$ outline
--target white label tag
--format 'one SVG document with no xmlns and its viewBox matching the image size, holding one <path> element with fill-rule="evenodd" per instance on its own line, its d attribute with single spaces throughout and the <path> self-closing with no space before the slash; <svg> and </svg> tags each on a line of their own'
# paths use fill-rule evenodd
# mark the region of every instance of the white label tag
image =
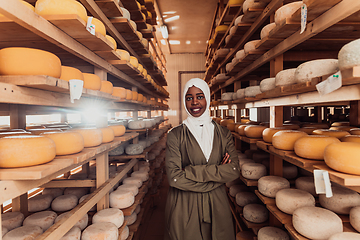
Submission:
<svg viewBox="0 0 360 240">
<path fill-rule="evenodd" d="M 322 170 L 314 170 L 314 177 L 315 189 L 317 194 L 326 194 L 326 197 L 329 198 L 333 196 L 331 187 L 331 183 L 329 177 L 328 171 Z"/>
<path fill-rule="evenodd" d="M 74 99 L 80 99 L 81 95 L 82 95 L 83 85 L 84 84 L 83 80 L 74 79 L 70 79 L 72 80 L 69 80 L 70 98 L 71 103 L 74 103 Z"/>
<path fill-rule="evenodd" d="M 316 88 L 320 95 L 321 96 L 332 92 L 338 89 L 342 86 L 342 76 L 340 71 L 336 73 L 327 78 L 325 81 L 323 81 L 316 85 Z"/>
<path fill-rule="evenodd" d="M 88 19 L 86 29 L 93 35 L 95 35 L 95 26 L 96 25 L 92 24 L 92 21 L 93 17 L 88 17 Z"/>
<path fill-rule="evenodd" d="M 305 31 L 307 22 L 307 8 L 306 4 L 303 4 L 301 8 L 301 29 L 300 34 L 301 34 Z"/>
</svg>

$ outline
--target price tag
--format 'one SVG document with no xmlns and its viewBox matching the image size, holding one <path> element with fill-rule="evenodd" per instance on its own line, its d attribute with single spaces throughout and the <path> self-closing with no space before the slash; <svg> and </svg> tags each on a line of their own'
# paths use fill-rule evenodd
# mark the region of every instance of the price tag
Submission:
<svg viewBox="0 0 360 240">
<path fill-rule="evenodd" d="M 305 31 L 307 22 L 307 8 L 306 4 L 303 4 L 301 8 L 301 29 L 300 34 L 301 34 Z"/>
<path fill-rule="evenodd" d="M 329 180 L 329 175 L 328 171 L 322 170 L 314 170 L 314 177 L 315 189 L 317 194 L 326 194 L 326 197 L 329 198 L 333 196 L 330 179 Z"/>
<path fill-rule="evenodd" d="M 326 80 L 316 85 L 316 88 L 320 95 L 321 96 L 332 92 L 338 89 L 342 86 L 342 76 L 340 71 L 336 73 L 327 78 Z"/>
<path fill-rule="evenodd" d="M 83 87 L 83 80 L 74 79 L 70 79 L 72 80 L 69 80 L 70 98 L 71 103 L 74 103 L 74 99 L 78 99 L 77 100 L 81 98 Z"/>
<path fill-rule="evenodd" d="M 92 21 L 93 17 L 88 17 L 88 19 L 86 29 L 93 35 L 95 35 L 95 26 L 96 25 L 92 24 Z"/>
</svg>

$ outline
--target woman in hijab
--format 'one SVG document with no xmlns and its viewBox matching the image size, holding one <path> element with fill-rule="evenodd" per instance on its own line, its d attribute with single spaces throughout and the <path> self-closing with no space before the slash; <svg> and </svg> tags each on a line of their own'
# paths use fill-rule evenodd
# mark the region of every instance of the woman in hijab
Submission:
<svg viewBox="0 0 360 240">
<path fill-rule="evenodd" d="M 196 77 L 185 84 L 183 95 L 183 101 L 188 117 L 178 126 L 172 129 L 168 134 L 166 152 L 166 170 L 170 186 L 165 211 L 165 220 L 166 224 L 165 235 L 165 240 L 235 240 L 235 235 L 231 213 L 224 184 L 238 178 L 240 174 L 237 154 L 230 131 L 211 120 L 209 112 L 210 100 L 210 90 L 206 82 Z"/>
</svg>

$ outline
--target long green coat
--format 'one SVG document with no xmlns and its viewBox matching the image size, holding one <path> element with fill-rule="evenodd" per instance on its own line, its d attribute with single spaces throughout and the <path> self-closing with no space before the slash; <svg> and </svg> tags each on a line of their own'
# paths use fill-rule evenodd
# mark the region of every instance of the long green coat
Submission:
<svg viewBox="0 0 360 240">
<path fill-rule="evenodd" d="M 178 240 L 235 240 L 235 235 L 232 217 L 225 189 L 224 183 L 229 182 L 239 177 L 240 173 L 237 154 L 233 141 L 231 132 L 213 121 L 214 127 L 214 137 L 213 148 L 208 163 L 206 160 L 198 143 L 186 125 L 182 124 L 174 128 L 169 132 L 167 137 L 166 160 L 166 170 L 170 186 L 167 201 L 165 212 L 165 239 Z M 221 165 L 221 162 L 226 152 L 230 155 L 231 163 Z"/>
</svg>

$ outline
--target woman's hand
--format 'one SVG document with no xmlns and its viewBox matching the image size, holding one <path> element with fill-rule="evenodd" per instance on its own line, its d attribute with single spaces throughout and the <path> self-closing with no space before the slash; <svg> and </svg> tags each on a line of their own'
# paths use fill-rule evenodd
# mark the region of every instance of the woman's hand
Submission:
<svg viewBox="0 0 360 240">
<path fill-rule="evenodd" d="M 224 164 L 231 163 L 230 155 L 227 153 L 226 152 L 222 161 L 221 164 Z"/>
</svg>

